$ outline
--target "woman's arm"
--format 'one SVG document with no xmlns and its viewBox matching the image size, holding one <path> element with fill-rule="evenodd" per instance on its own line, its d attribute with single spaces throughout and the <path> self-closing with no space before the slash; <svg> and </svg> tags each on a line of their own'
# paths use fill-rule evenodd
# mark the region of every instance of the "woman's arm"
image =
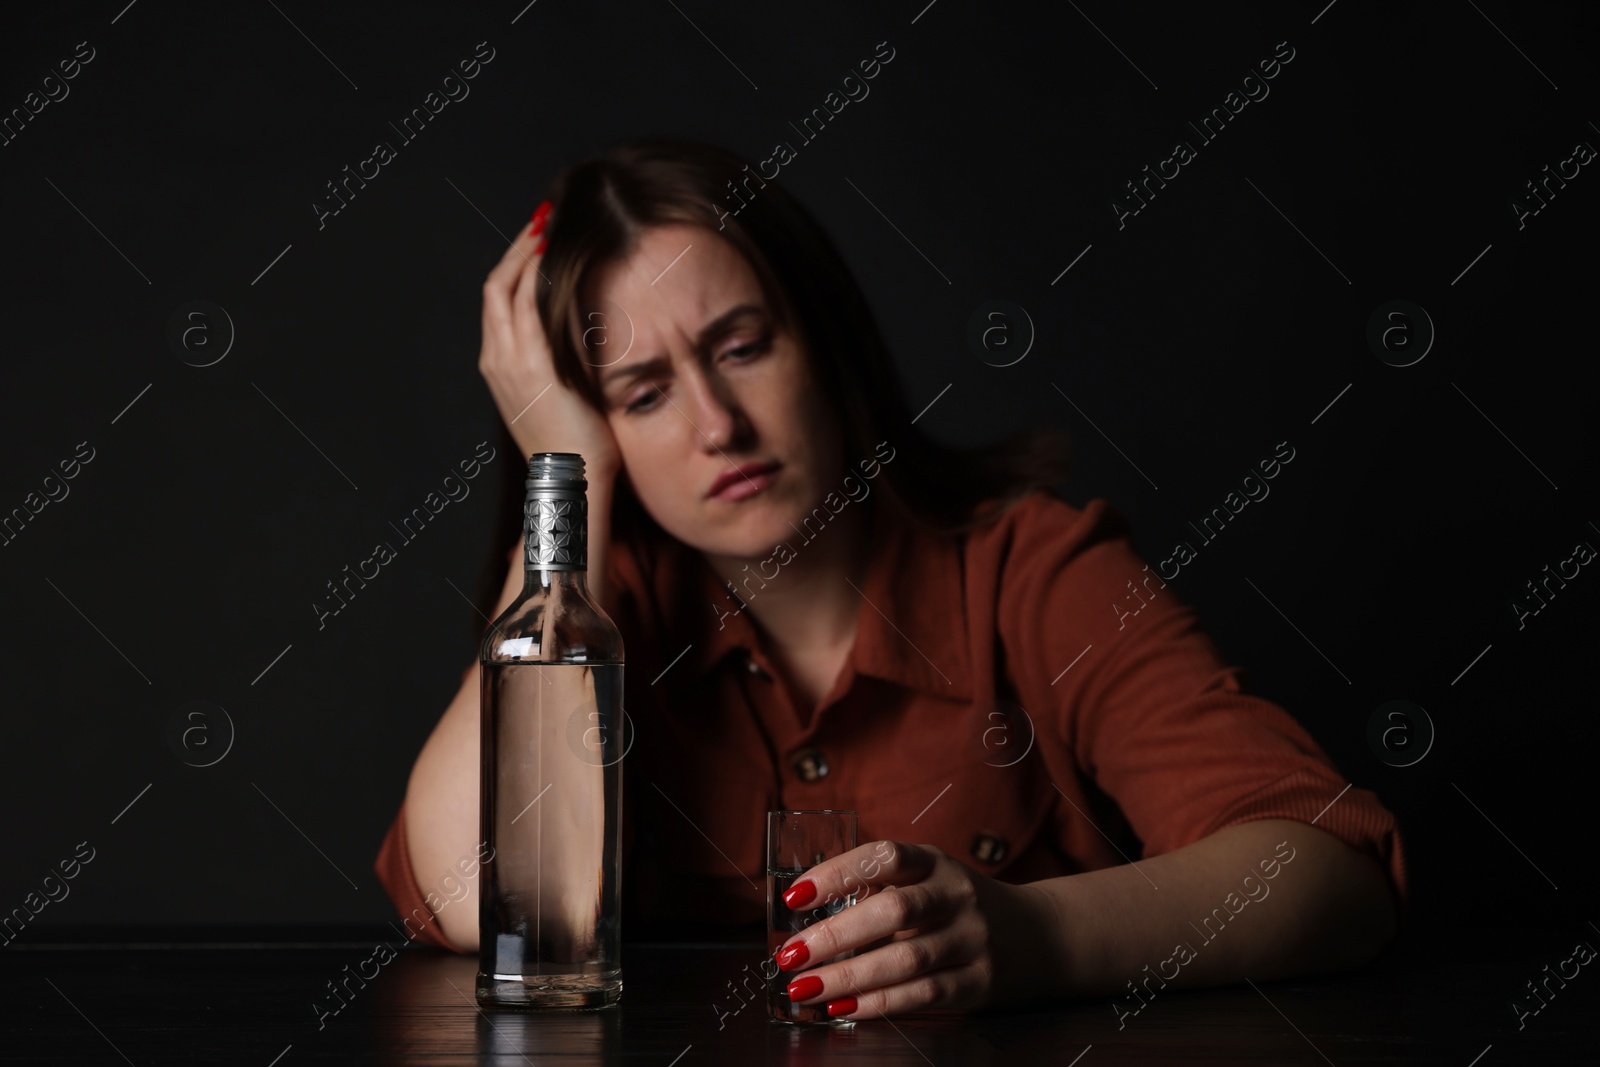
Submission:
<svg viewBox="0 0 1600 1067">
<path fill-rule="evenodd" d="M 406 840 L 413 870 L 423 889 L 429 888 L 445 873 L 459 874 L 456 865 L 461 858 L 476 856 L 481 842 L 479 782 L 480 670 L 475 666 L 429 737 L 417 759 L 410 776 L 404 802 Z M 609 545 L 612 479 L 591 479 L 588 491 L 588 586 L 596 601 L 605 608 L 603 578 Z M 481 878 L 468 881 L 468 895 L 437 912 L 441 932 L 461 952 L 475 951 L 478 946 L 478 889 Z M 524 570 L 520 552 L 511 566 L 493 617 L 503 612 L 522 591 Z"/>
<path fill-rule="evenodd" d="M 871 842 L 815 866 L 784 895 L 791 908 L 814 911 L 816 919 L 775 953 L 775 971 L 801 971 L 789 983 L 789 996 L 797 1002 L 827 1006 L 829 1015 L 869 1018 L 927 1009 L 1005 1007 L 1054 1002 L 1068 997 L 1111 994 L 1111 1006 L 1124 1025 L 1168 985 L 1212 985 L 1309 973 L 1366 962 L 1392 940 L 1397 920 L 1388 881 L 1377 862 L 1307 822 L 1264 818 L 1228 827 L 1180 849 L 1132 864 L 1020 885 L 998 882 L 932 846 L 886 841 Z M 858 902 L 831 915 L 824 906 L 852 893 Z"/>
<path fill-rule="evenodd" d="M 1042 970 L 1034 978 L 1053 997 L 1107 994 L 1127 998 L 1125 1009 L 1136 1013 L 1144 1003 L 1130 992 L 1129 982 L 1146 999 L 1167 985 L 1188 987 L 1270 979 L 1343 968 L 1369 961 L 1391 942 L 1396 930 L 1396 908 L 1388 880 L 1378 862 L 1311 824 L 1287 819 L 1261 819 L 1225 828 L 1187 846 L 1140 862 L 1031 883 L 1026 887 L 1039 895 L 1050 951 L 1039 955 Z"/>
<path fill-rule="evenodd" d="M 1245 689 L 1244 671 L 1225 660 L 1189 604 L 1132 550 L 1125 518 L 1098 498 L 1076 513 L 1052 499 L 1018 518 L 999 613 L 1020 702 L 1035 714 L 1037 749 L 1064 803 L 1054 827 L 1060 849 L 1094 871 L 1049 886 L 1055 914 L 1076 917 L 1067 928 L 1068 989 L 1121 990 L 1171 957 L 1185 931 L 1197 958 L 1180 967 L 1181 982 L 1281 965 L 1313 970 L 1368 957 L 1391 938 L 1407 887 L 1398 822 L 1372 792 L 1347 782 L 1307 730 L 1281 706 Z M 1113 801 L 1149 859 L 1116 868 L 1115 848 L 1086 815 L 1098 792 Z M 1260 865 L 1285 840 L 1298 857 L 1263 883 Z M 1221 907 L 1210 929 L 1224 931 L 1205 938 L 1201 919 Z"/>
<path fill-rule="evenodd" d="M 551 211 L 545 200 L 484 282 L 479 368 L 524 458 L 541 451 L 575 451 L 585 458 L 588 487 L 588 588 L 604 609 L 604 569 L 608 556 L 612 490 L 622 463 L 605 418 L 556 378 L 549 347 L 535 303 L 543 229 Z M 423 747 L 410 776 L 404 803 L 404 834 L 414 875 L 424 889 L 437 884 L 438 872 L 458 875 L 458 862 L 477 856 L 481 842 L 479 823 L 479 670 L 474 667 Z M 443 935 L 461 951 L 474 951 L 478 944 L 478 878 L 468 879 L 468 895 L 436 912 Z M 511 567 L 493 616 L 502 613 L 522 590 L 524 569 L 519 555 Z M 542 407 L 530 413 L 533 403 L 543 398 Z"/>
</svg>

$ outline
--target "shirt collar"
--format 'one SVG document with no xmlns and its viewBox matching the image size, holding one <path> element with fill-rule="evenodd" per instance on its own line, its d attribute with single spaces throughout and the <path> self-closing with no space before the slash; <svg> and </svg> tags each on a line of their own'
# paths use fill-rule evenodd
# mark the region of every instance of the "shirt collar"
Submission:
<svg viewBox="0 0 1600 1067">
<path fill-rule="evenodd" d="M 887 499 L 880 499 L 872 509 L 868 570 L 860 583 L 856 635 L 849 658 L 857 674 L 878 678 L 928 695 L 964 701 L 973 698 L 961 540 L 926 529 Z M 740 603 L 700 552 L 673 540 L 661 551 L 655 573 L 656 594 L 673 631 L 664 638 L 662 654 L 670 658 L 675 637 L 689 646 L 661 680 L 670 693 L 691 689 L 732 654 L 741 660 L 767 646 L 756 630 L 751 609 L 740 610 Z M 805 553 L 807 541 L 789 541 L 797 557 Z M 783 570 L 768 580 L 783 581 Z"/>
</svg>

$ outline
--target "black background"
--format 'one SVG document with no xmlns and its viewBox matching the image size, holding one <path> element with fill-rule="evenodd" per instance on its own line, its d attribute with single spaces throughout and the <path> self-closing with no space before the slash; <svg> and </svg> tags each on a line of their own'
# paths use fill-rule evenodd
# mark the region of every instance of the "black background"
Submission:
<svg viewBox="0 0 1600 1067">
<path fill-rule="evenodd" d="M 800 150 L 780 177 L 840 243 L 887 335 L 923 425 L 944 440 L 979 443 L 1031 424 L 1069 428 L 1081 453 L 1066 499 L 1107 498 L 1132 519 L 1138 552 L 1153 564 L 1282 440 L 1297 457 L 1174 583 L 1256 690 L 1293 711 L 1355 784 L 1377 790 L 1403 821 L 1421 927 L 1593 919 L 1595 567 L 1588 567 L 1520 631 L 1509 601 L 1581 541 L 1599 546 L 1589 325 L 1598 183 L 1589 165 L 1520 229 L 1509 202 L 1582 139 L 1597 146 L 1592 6 L 1504 4 L 1244 4 L 736 3 L 166 4 L 111 2 L 8 11 L 0 45 L 0 105 L 7 114 L 85 39 L 96 57 L 0 154 L 6 353 L 0 364 L 0 512 L 9 513 L 85 440 L 96 457 L 0 554 L 4 676 L 2 913 L 86 839 L 98 855 L 23 937 L 114 925 L 268 924 L 299 931 L 391 917 L 370 866 L 417 752 L 474 654 L 485 571 L 507 533 L 497 485 L 516 462 L 477 369 L 481 283 L 559 166 L 631 135 L 672 134 L 713 141 L 759 161 L 782 139 Z M 323 630 L 310 604 L 484 440 L 497 460 Z M 1420 764 L 1388 767 L 1367 746 L 1368 716 L 1392 698 L 1426 707 L 1438 736 Z M 991 298 L 1024 306 L 1037 339 L 1016 366 L 986 366 L 965 343 L 969 316 Z M 1420 363 L 1390 367 L 1367 344 L 1368 317 L 1396 298 L 1425 307 L 1438 336 Z M 175 713 L 195 699 L 226 708 L 237 738 L 214 767 L 187 767 L 167 743 Z M 238 334 L 227 357 L 190 367 L 166 341 L 173 314 L 192 299 L 224 307 Z M 896 57 L 812 144 L 789 128 L 885 40 Z M 1187 130 L 1285 40 L 1295 56 L 1211 145 Z M 485 40 L 495 57 L 412 144 L 389 129 Z M 1199 156 L 1120 229 L 1109 202 L 1182 137 Z M 399 155 L 321 230 L 312 203 L 381 139 Z"/>
</svg>

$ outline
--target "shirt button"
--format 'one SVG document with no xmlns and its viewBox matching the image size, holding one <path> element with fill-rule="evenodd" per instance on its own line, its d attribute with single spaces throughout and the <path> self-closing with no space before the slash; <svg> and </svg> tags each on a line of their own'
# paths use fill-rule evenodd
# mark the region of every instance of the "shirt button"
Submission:
<svg viewBox="0 0 1600 1067">
<path fill-rule="evenodd" d="M 793 766 L 798 776 L 804 781 L 809 783 L 818 781 L 826 777 L 828 772 L 828 764 L 826 758 L 820 750 L 814 749 L 807 749 L 797 754 L 794 759 Z"/>
<path fill-rule="evenodd" d="M 1001 862 L 1006 856 L 1008 849 L 1008 844 L 1002 836 L 986 833 L 979 833 L 973 837 L 970 851 L 973 856 L 982 863 L 993 865 Z"/>
</svg>

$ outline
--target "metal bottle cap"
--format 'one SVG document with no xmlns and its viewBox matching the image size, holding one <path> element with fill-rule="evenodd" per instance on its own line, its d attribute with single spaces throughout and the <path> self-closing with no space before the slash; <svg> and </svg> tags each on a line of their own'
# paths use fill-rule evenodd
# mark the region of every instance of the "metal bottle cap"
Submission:
<svg viewBox="0 0 1600 1067">
<path fill-rule="evenodd" d="M 525 569 L 587 570 L 587 514 L 585 466 L 581 454 L 560 452 L 533 453 L 529 462 L 524 510 L 525 551 Z"/>
</svg>

